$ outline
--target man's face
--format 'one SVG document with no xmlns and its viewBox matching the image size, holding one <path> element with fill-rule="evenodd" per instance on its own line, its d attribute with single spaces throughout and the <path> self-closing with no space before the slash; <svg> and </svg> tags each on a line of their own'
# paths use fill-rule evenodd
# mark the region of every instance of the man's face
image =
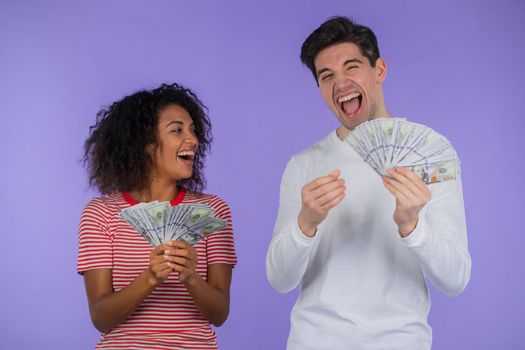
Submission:
<svg viewBox="0 0 525 350">
<path fill-rule="evenodd" d="M 387 113 L 382 94 L 382 83 L 386 75 L 386 67 L 381 57 L 376 62 L 376 66 L 372 67 L 368 59 L 360 53 L 359 49 L 354 43 L 341 43 L 326 48 L 318 53 L 314 61 L 317 78 L 322 97 L 330 109 L 340 121 L 341 125 L 339 136 L 344 137 L 357 126 L 366 121 L 379 117 L 386 117 Z"/>
</svg>

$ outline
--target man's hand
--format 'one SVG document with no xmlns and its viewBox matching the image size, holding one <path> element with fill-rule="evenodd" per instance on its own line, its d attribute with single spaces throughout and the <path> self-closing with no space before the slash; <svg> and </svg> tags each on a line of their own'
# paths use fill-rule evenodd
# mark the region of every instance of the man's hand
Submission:
<svg viewBox="0 0 525 350">
<path fill-rule="evenodd" d="M 388 191 L 396 198 L 396 206 L 393 217 L 398 227 L 399 233 L 402 237 L 407 237 L 416 227 L 418 220 L 418 216 L 420 211 L 426 203 L 430 200 L 431 194 L 426 184 L 411 171 L 405 168 L 393 168 L 388 170 L 389 177 L 383 175 L 383 182 Z"/>
<path fill-rule="evenodd" d="M 298 221 L 299 227 L 304 234 L 309 237 L 313 237 L 316 233 L 317 227 L 326 217 L 329 211 L 334 207 L 341 202 L 345 195 L 345 191 L 346 187 L 344 183 L 344 179 L 338 179 L 341 171 L 335 170 L 326 176 L 320 177 L 305 185 L 302 189 L 302 207 L 298 217 Z"/>
</svg>

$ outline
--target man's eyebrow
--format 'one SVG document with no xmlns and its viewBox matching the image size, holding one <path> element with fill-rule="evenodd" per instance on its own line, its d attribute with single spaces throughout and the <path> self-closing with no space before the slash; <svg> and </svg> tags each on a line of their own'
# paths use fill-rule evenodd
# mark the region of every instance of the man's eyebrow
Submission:
<svg viewBox="0 0 525 350">
<path fill-rule="evenodd" d="M 345 61 L 343 65 L 345 66 L 350 63 L 358 63 L 363 64 L 363 61 L 360 60 L 356 58 L 352 58 L 354 59 L 349 59 Z"/>
<path fill-rule="evenodd" d="M 343 64 L 343 66 L 345 66 L 352 63 L 356 63 L 363 64 L 363 60 L 362 62 L 361 60 L 356 58 L 346 60 Z M 323 73 L 331 70 L 328 68 L 323 68 L 318 71 L 317 72 L 317 77 L 318 77 Z"/>
<path fill-rule="evenodd" d="M 318 77 L 323 73 L 327 71 L 331 71 L 330 70 L 329 68 L 324 68 L 320 69 L 317 73 L 317 77 Z"/>
</svg>

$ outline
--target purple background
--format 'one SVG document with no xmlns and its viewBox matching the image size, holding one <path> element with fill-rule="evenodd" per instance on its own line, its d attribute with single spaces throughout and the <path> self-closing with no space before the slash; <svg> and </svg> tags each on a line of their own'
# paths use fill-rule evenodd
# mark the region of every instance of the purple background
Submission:
<svg viewBox="0 0 525 350">
<path fill-rule="evenodd" d="M 418 1 L 211 1 L 195 3 L 187 1 L 1 1 L 0 6 L 0 111 L 2 136 L 0 140 L 1 226 L 0 349 L 92 349 L 99 336 L 90 322 L 82 278 L 76 275 L 77 227 L 81 209 L 94 194 L 87 186 L 85 171 L 80 163 L 83 142 L 99 108 L 140 88 L 152 88 L 163 82 L 180 82 L 194 89 L 209 108 L 214 127 L 215 142 L 207 166 L 208 190 L 228 200 L 233 212 L 239 264 L 234 271 L 231 312 L 227 323 L 218 330 L 221 349 L 284 349 L 289 327 L 289 316 L 296 294 L 280 295 L 271 288 L 265 277 L 265 256 L 277 211 L 279 182 L 288 158 L 334 129 L 338 124 L 323 102 L 310 73 L 298 60 L 300 46 L 307 35 L 329 16 L 345 14 L 374 29 L 389 69 L 385 87 L 387 106 L 392 113 L 431 126 L 451 139 L 461 157 L 470 249 L 473 260 L 472 279 L 463 295 L 451 299 L 432 289 L 431 325 L 434 331 L 434 349 L 519 349 L 525 347 L 523 248 L 525 243 L 522 226 L 524 158 L 521 150 L 525 128 L 524 101 L 525 3 L 521 1 L 436 1 L 431 4 Z"/>
</svg>

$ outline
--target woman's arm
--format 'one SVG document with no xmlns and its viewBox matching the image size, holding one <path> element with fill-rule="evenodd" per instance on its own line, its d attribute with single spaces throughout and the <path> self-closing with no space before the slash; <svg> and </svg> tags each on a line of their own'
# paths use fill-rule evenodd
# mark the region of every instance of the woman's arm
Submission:
<svg viewBox="0 0 525 350">
<path fill-rule="evenodd" d="M 192 280 L 185 284 L 188 291 L 192 297 L 196 306 L 203 315 L 213 324 L 218 327 L 222 325 L 226 320 L 229 314 L 230 296 L 230 287 L 232 272 L 232 265 L 226 264 L 213 264 L 208 266 L 208 282 L 204 281 L 198 274 Z"/>
<path fill-rule="evenodd" d="M 104 332 L 108 331 L 125 320 L 138 306 L 158 285 L 164 281 L 173 270 L 163 253 L 168 247 L 164 244 L 156 247 L 150 254 L 150 267 L 144 271 L 138 276 L 127 286 L 115 293 L 112 287 L 112 270 L 105 268 L 88 270 L 84 272 L 84 279 L 91 318 L 94 325 L 99 331 Z"/>
<path fill-rule="evenodd" d="M 210 322 L 216 326 L 222 325 L 225 321 L 229 313 L 230 296 L 230 288 L 232 272 L 232 265 L 228 264 L 214 264 L 208 265 L 208 274 L 206 282 L 196 271 L 198 258 L 194 247 L 182 241 L 173 241 L 167 243 L 173 248 L 165 252 L 170 260 L 173 270 L 179 272 L 179 280 L 185 285 L 195 304 L 198 309 Z"/>
</svg>

